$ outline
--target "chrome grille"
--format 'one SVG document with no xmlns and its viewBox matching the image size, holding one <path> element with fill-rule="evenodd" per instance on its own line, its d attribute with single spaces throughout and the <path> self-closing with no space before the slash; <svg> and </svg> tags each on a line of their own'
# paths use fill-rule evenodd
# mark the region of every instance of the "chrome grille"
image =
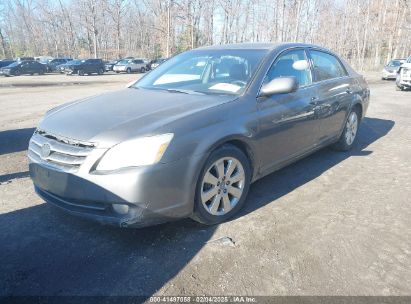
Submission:
<svg viewBox="0 0 411 304">
<path fill-rule="evenodd" d="M 36 130 L 31 139 L 30 138 L 28 153 L 29 158 L 32 162 L 43 163 L 63 171 L 71 171 L 69 172 L 77 171 L 78 169 L 95 146 L 93 143 L 82 142 L 73 140 L 50 134 L 40 130 Z"/>
</svg>

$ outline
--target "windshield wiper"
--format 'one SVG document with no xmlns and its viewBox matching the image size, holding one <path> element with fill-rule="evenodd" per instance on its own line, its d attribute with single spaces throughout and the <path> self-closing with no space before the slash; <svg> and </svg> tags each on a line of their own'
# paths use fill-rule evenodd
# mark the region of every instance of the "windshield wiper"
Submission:
<svg viewBox="0 0 411 304">
<path fill-rule="evenodd" d="M 167 91 L 171 93 L 176 93 L 191 94 L 204 95 L 204 93 L 197 91 L 192 90 L 176 89 L 164 89 Z"/>
</svg>

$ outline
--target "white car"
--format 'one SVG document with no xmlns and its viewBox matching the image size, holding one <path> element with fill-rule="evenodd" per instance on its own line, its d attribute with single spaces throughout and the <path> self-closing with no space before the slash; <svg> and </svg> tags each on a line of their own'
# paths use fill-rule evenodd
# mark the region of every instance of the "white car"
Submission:
<svg viewBox="0 0 411 304">
<path fill-rule="evenodd" d="M 396 79 L 397 75 L 398 72 L 401 65 L 406 62 L 406 59 L 393 59 L 384 66 L 382 73 L 382 79 L 385 80 L 392 79 Z"/>
<path fill-rule="evenodd" d="M 397 87 L 399 90 L 403 90 L 407 88 L 411 88 L 411 56 L 410 56 L 405 63 L 401 65 L 398 73 L 396 79 L 396 83 Z"/>
<path fill-rule="evenodd" d="M 147 70 L 145 62 L 141 59 L 125 59 L 118 62 L 118 63 L 113 66 L 113 71 L 117 73 L 124 72 L 128 73 L 135 72 L 139 72 L 143 73 Z"/>
</svg>

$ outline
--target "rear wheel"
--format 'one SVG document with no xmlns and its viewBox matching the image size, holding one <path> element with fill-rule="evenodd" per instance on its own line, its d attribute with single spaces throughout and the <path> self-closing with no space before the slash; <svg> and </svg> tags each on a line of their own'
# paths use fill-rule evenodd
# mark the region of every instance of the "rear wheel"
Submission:
<svg viewBox="0 0 411 304">
<path fill-rule="evenodd" d="M 336 150 L 343 151 L 347 151 L 351 149 L 355 141 L 357 135 L 360 119 L 360 117 L 359 112 L 357 108 L 354 108 L 350 113 L 347 118 L 345 126 L 340 138 L 337 143 L 333 146 Z"/>
<path fill-rule="evenodd" d="M 100 68 L 97 73 L 99 74 L 97 75 L 102 75 L 104 72 L 104 70 Z"/>
<path fill-rule="evenodd" d="M 127 68 L 126 73 L 130 74 L 131 72 L 131 68 Z"/>
<path fill-rule="evenodd" d="M 145 68 L 143 66 L 140 70 L 141 73 L 144 73 L 145 72 Z"/>
<path fill-rule="evenodd" d="M 201 173 L 197 184 L 193 219 L 207 225 L 217 224 L 227 220 L 236 214 L 244 204 L 249 188 L 251 177 L 251 170 L 249 161 L 242 151 L 231 145 L 226 145 L 211 153 Z"/>
</svg>

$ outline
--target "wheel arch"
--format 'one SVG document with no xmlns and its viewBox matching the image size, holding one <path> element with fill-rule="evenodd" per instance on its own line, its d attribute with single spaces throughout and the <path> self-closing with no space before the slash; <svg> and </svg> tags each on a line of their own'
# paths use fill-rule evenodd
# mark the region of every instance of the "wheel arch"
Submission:
<svg viewBox="0 0 411 304">
<path fill-rule="evenodd" d="M 229 136 L 221 139 L 210 146 L 207 154 L 207 158 L 214 151 L 220 148 L 225 145 L 231 145 L 237 148 L 244 153 L 249 161 L 251 172 L 251 181 L 253 181 L 256 173 L 256 163 L 255 154 L 252 145 L 247 137 L 240 135 L 232 135 L 234 136 Z"/>
</svg>

